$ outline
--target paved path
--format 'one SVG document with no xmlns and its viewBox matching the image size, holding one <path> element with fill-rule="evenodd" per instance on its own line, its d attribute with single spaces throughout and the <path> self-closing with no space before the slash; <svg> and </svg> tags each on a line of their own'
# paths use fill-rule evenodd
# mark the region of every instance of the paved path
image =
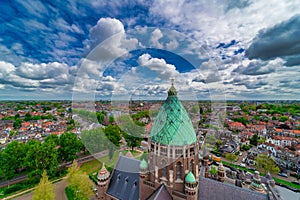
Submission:
<svg viewBox="0 0 300 200">
<path fill-rule="evenodd" d="M 54 183 L 54 187 L 55 193 L 56 198 L 54 199 L 59 200 L 67 200 L 66 194 L 65 193 L 65 189 L 67 185 L 67 184 L 66 180 L 61 180 L 63 181 L 60 181 L 56 183 Z M 32 192 L 25 194 L 21 196 L 14 198 L 11 199 L 18 200 L 31 200 L 32 198 L 33 192 Z"/>
</svg>

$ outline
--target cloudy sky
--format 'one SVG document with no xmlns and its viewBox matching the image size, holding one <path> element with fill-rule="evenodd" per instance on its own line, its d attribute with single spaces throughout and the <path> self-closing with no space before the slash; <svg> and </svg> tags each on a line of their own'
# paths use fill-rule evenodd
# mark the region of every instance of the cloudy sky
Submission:
<svg viewBox="0 0 300 200">
<path fill-rule="evenodd" d="M 183 98 L 194 99 L 278 100 L 291 99 L 300 100 L 300 1 L 296 0 L 283 1 L 279 0 L 262 1 L 254 0 L 222 0 L 208 1 L 204 0 L 190 1 L 179 0 L 95 1 L 60 1 L 56 0 L 46 1 L 29 1 L 24 0 L 1 2 L 0 10 L 0 99 L 35 99 L 39 100 L 50 99 L 94 98 L 99 99 L 130 98 L 137 99 L 165 99 L 171 78 L 175 78 L 175 85 Z"/>
</svg>

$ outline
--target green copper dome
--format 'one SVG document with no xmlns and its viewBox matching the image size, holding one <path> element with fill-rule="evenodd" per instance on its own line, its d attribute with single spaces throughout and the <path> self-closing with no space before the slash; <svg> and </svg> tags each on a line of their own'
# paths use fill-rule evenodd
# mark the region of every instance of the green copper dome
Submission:
<svg viewBox="0 0 300 200">
<path fill-rule="evenodd" d="M 191 171 L 186 175 L 185 180 L 187 183 L 195 183 L 196 181 L 195 177 Z"/>
<path fill-rule="evenodd" d="M 147 163 L 143 158 L 140 164 L 140 169 L 146 170 L 148 168 L 148 164 Z"/>
<path fill-rule="evenodd" d="M 167 145 L 171 145 L 180 146 L 194 144 L 197 140 L 196 135 L 191 121 L 185 109 L 179 100 L 177 96 L 177 92 L 172 82 L 172 85 L 168 92 L 168 97 L 163 105 L 160 110 L 154 122 L 150 135 L 151 140 L 161 144 Z"/>
</svg>

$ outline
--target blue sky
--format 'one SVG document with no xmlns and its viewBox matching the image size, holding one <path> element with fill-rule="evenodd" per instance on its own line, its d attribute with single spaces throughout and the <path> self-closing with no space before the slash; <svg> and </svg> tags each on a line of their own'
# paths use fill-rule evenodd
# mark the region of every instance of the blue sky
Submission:
<svg viewBox="0 0 300 200">
<path fill-rule="evenodd" d="M 193 1 L 176 0 L 98 1 L 53 1 L 8 1 L 0 4 L 0 99 L 71 99 L 75 96 L 82 97 L 88 94 L 99 99 L 111 98 L 124 96 L 141 99 L 156 99 L 165 98 L 171 78 L 175 78 L 175 84 L 183 98 L 204 99 L 278 100 L 283 99 L 300 99 L 300 18 L 299 1 L 285 1 L 217 0 L 212 2 L 203 0 Z"/>
</svg>

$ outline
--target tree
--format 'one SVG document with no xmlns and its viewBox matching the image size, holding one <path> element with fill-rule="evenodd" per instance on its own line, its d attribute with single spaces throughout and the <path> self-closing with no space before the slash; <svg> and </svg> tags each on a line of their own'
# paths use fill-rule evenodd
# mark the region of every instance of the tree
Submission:
<svg viewBox="0 0 300 200">
<path fill-rule="evenodd" d="M 259 139 L 257 134 L 255 134 L 255 136 L 254 134 L 252 138 L 250 138 L 250 144 L 255 145 L 253 146 L 257 146 L 258 142 L 258 138 Z"/>
<path fill-rule="evenodd" d="M 58 162 L 58 152 L 56 146 L 54 142 L 46 142 L 42 144 L 40 141 L 31 140 L 30 142 L 26 143 L 28 149 L 26 155 L 25 160 L 25 164 L 26 168 L 30 171 L 29 176 L 40 175 L 41 175 L 44 170 L 47 170 L 48 175 L 53 175 L 53 174 L 58 168 L 59 163 Z"/>
<path fill-rule="evenodd" d="M 26 113 L 24 119 L 24 121 L 30 121 L 32 116 L 31 115 L 30 113 Z"/>
<path fill-rule="evenodd" d="M 289 119 L 288 116 L 281 116 L 279 119 L 280 122 L 284 122 L 288 120 Z"/>
<path fill-rule="evenodd" d="M 215 166 L 212 166 L 211 170 L 209 171 L 212 176 L 215 177 L 217 176 L 218 172 L 218 171 Z"/>
<path fill-rule="evenodd" d="M 132 151 L 134 147 L 139 147 L 141 144 L 142 139 L 141 137 L 137 137 L 130 135 L 126 133 L 123 134 L 125 139 L 127 143 L 127 146 L 132 148 Z"/>
<path fill-rule="evenodd" d="M 76 159 L 76 153 L 81 151 L 82 145 L 82 144 L 80 140 L 75 133 L 63 133 L 59 138 L 59 146 L 60 146 L 58 150 L 59 155 L 59 159 L 63 161 L 71 161 L 75 159 Z"/>
<path fill-rule="evenodd" d="M 120 130 L 118 126 L 109 125 L 105 127 L 104 132 L 107 137 L 115 146 L 119 147 L 120 145 L 121 135 Z"/>
<path fill-rule="evenodd" d="M 108 144 L 111 143 L 106 136 L 102 128 L 100 127 L 97 128 L 92 130 L 83 130 L 81 134 L 81 139 L 84 146 L 89 150 L 91 154 L 100 152 L 108 149 Z"/>
<path fill-rule="evenodd" d="M 73 190 L 75 198 L 76 199 L 84 199 L 92 197 L 94 193 L 93 192 L 92 187 L 93 189 L 93 183 L 89 178 L 87 174 L 81 171 L 76 160 L 74 160 L 72 166 L 68 169 L 67 180 L 69 184 L 69 186 L 68 187 Z"/>
<path fill-rule="evenodd" d="M 272 174 L 276 174 L 280 172 L 280 170 L 273 158 L 264 154 L 259 154 L 255 159 L 255 163 L 257 170 L 261 172 L 263 174 L 267 174 L 265 173 L 270 172 Z"/>
<path fill-rule="evenodd" d="M 33 194 L 32 200 L 53 200 L 55 199 L 55 195 L 53 186 L 49 180 L 48 181 L 48 177 L 46 172 L 44 169 L 42 176 L 40 180 L 40 182 L 34 191 Z"/>
<path fill-rule="evenodd" d="M 217 140 L 215 146 L 216 144 L 217 149 L 220 149 L 218 148 L 222 145 L 222 141 L 221 140 Z"/>
<path fill-rule="evenodd" d="M 22 121 L 20 118 L 16 118 L 13 124 L 14 129 L 18 129 L 21 125 Z"/>
<path fill-rule="evenodd" d="M 45 143 L 53 142 L 54 144 L 58 146 L 59 144 L 59 139 L 58 135 L 54 134 L 50 134 L 52 135 L 47 136 L 45 140 Z"/>
<path fill-rule="evenodd" d="M 231 162 L 231 163 L 235 160 L 237 159 L 237 155 L 236 155 L 233 153 L 226 153 L 225 156 L 225 158 Z"/>
<path fill-rule="evenodd" d="M 13 141 L 7 145 L 4 151 L 1 151 L 0 168 L 4 176 L 4 178 L 8 180 L 14 177 L 16 173 L 17 175 L 19 172 L 18 170 L 22 168 L 24 160 L 25 154 L 25 152 L 24 143 L 16 142 L 18 141 Z"/>
</svg>

